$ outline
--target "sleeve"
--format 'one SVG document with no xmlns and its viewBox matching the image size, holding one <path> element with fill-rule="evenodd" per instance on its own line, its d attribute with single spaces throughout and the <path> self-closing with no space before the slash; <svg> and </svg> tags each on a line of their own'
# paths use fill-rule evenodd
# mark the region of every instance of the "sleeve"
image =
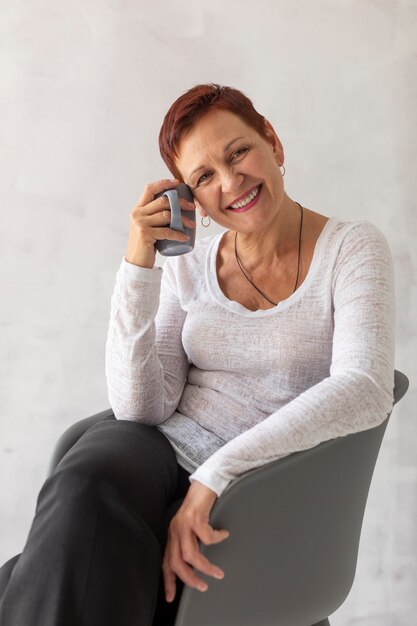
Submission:
<svg viewBox="0 0 417 626">
<path fill-rule="evenodd" d="M 332 285 L 334 325 L 332 357 L 330 376 L 310 388 L 260 423 L 230 441 L 213 454 L 190 476 L 190 480 L 198 480 L 220 495 L 230 482 L 245 472 L 295 452 L 313 447 L 324 441 L 376 426 L 386 418 L 393 406 L 394 360 L 394 301 L 393 266 L 390 250 L 384 237 L 376 227 L 366 222 L 357 222 L 349 231 L 339 249 L 333 270 Z"/>
<path fill-rule="evenodd" d="M 182 393 L 189 367 L 188 361 L 182 345 L 181 337 L 185 314 L 180 305 L 176 290 L 174 274 L 168 270 L 156 267 L 151 269 L 137 267 L 123 259 L 116 278 L 116 282 L 111 301 L 110 319 L 106 344 L 105 369 L 110 404 L 117 419 L 131 420 L 151 425 L 157 425 L 164 421 L 175 411 Z"/>
</svg>

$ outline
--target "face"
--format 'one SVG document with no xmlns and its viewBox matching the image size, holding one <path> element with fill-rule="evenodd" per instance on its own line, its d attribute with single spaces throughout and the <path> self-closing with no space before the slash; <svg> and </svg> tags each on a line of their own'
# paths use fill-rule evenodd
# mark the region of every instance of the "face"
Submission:
<svg viewBox="0 0 417 626">
<path fill-rule="evenodd" d="M 248 233 L 268 227 L 278 213 L 284 197 L 284 191 L 282 177 L 279 167 L 283 162 L 284 158 L 282 146 L 275 132 L 269 122 L 265 121 L 266 138 L 261 136 L 236 115 L 229 111 L 210 111 L 200 119 L 194 128 L 185 135 L 179 146 L 179 156 L 175 163 L 185 182 L 192 188 L 196 203 L 201 215 L 207 215 L 223 226 L 232 230 Z"/>
</svg>

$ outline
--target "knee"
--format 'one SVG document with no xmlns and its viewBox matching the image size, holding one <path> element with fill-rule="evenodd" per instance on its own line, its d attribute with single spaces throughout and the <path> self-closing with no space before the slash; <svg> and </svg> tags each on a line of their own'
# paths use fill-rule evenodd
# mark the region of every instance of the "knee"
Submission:
<svg viewBox="0 0 417 626">
<path fill-rule="evenodd" d="M 140 485 L 153 481 L 156 477 L 173 490 L 176 483 L 171 481 L 176 477 L 177 466 L 175 454 L 167 438 L 154 427 L 126 421 L 108 420 L 95 425 L 87 431 L 67 453 L 58 465 L 50 479 L 55 487 L 55 494 L 67 498 L 79 498 L 84 496 L 95 497 L 104 489 L 109 488 L 129 498 L 131 493 L 140 489 Z"/>
</svg>

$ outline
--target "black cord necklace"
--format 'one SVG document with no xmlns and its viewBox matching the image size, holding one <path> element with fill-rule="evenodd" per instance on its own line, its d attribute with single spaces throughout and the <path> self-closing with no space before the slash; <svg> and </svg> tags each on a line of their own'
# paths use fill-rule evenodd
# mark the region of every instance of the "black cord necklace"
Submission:
<svg viewBox="0 0 417 626">
<path fill-rule="evenodd" d="M 248 276 L 245 272 L 243 265 L 237 253 L 237 233 L 236 231 L 234 243 L 234 248 L 236 260 L 239 267 L 241 271 L 244 276 L 258 292 L 261 296 L 271 304 L 275 306 L 278 304 L 270 300 L 253 282 Z M 296 201 L 301 210 L 301 214 L 299 234 L 298 249 L 298 255 L 297 274 L 294 289 L 292 293 L 296 291 L 299 278 L 300 264 L 301 238 L 302 234 L 303 218 L 303 207 Z"/>
</svg>

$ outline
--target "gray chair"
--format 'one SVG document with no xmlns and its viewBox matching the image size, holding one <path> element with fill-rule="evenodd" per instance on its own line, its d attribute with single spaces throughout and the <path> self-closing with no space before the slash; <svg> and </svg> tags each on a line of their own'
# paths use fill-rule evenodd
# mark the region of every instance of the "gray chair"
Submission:
<svg viewBox="0 0 417 626">
<path fill-rule="evenodd" d="M 210 588 L 203 594 L 185 586 L 174 626 L 329 626 L 328 617 L 338 609 L 347 597 L 354 580 L 361 530 L 368 493 L 377 457 L 390 415 L 383 423 L 371 429 L 328 441 L 308 450 L 296 453 L 249 472 L 233 482 L 216 502 L 211 515 L 213 527 L 229 529 L 231 537 L 216 546 L 202 546 L 202 553 L 225 570 L 225 578 L 221 581 L 207 578 Z M 64 454 L 91 425 L 100 420 L 114 417 L 111 409 L 75 423 L 60 437 L 48 470 L 52 471 Z M 406 375 L 395 371 L 394 404 L 406 394 L 409 382 Z"/>
</svg>

